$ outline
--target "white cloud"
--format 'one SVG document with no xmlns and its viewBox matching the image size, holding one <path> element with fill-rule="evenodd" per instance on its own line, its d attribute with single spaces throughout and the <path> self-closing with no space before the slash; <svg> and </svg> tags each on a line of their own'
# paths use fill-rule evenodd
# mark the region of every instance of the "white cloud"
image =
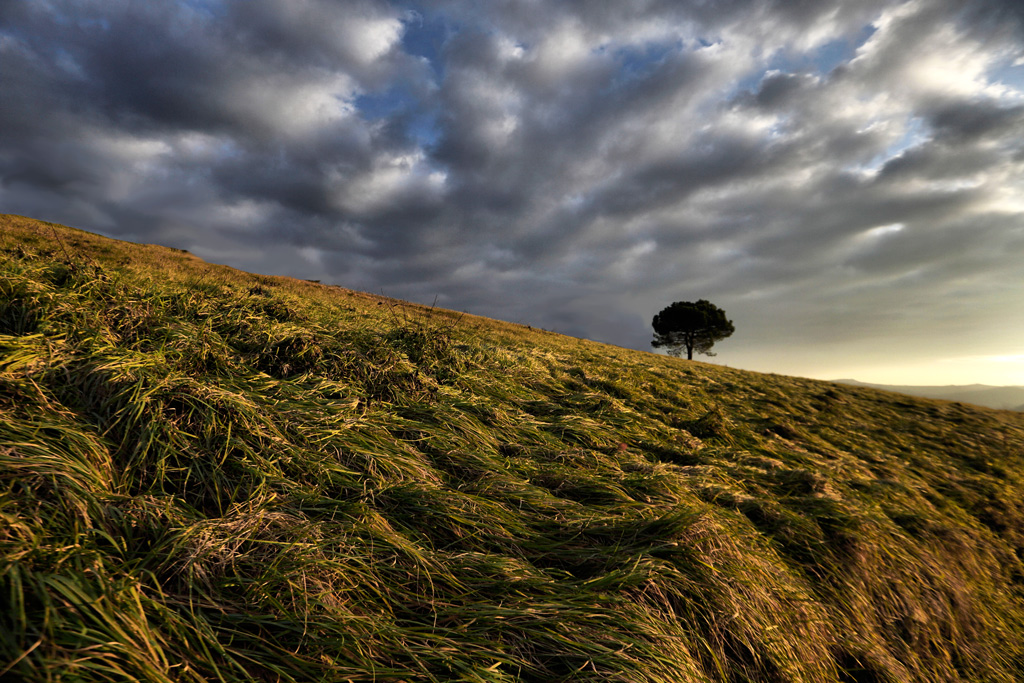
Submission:
<svg viewBox="0 0 1024 683">
<path fill-rule="evenodd" d="M 874 227 L 864 231 L 855 238 L 861 240 L 875 241 L 894 234 L 902 232 L 906 226 L 901 222 L 892 224 Z"/>
<path fill-rule="evenodd" d="M 446 175 L 444 171 L 431 168 L 423 151 L 413 153 L 378 158 L 374 168 L 353 177 L 335 176 L 334 182 L 337 188 L 334 198 L 339 207 L 356 214 L 366 214 L 381 210 L 390 203 L 401 201 L 405 195 L 415 194 L 438 199 L 445 189 Z"/>
<path fill-rule="evenodd" d="M 375 61 L 381 58 L 393 49 L 401 38 L 402 26 L 400 20 L 394 17 L 360 17 L 353 20 L 348 20 L 341 24 L 344 28 L 338 39 L 348 42 L 356 58 L 365 64 Z"/>
<path fill-rule="evenodd" d="M 225 94 L 225 103 L 239 120 L 257 120 L 264 126 L 268 134 L 299 138 L 306 137 L 323 128 L 353 115 L 355 111 L 351 101 L 358 91 L 355 82 L 346 74 L 326 71 L 316 71 L 309 73 L 259 72 L 233 82 Z"/>
</svg>

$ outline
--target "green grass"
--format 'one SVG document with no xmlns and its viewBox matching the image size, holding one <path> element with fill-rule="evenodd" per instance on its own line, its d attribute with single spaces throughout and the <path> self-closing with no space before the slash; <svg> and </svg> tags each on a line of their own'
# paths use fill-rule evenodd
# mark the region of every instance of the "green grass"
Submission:
<svg viewBox="0 0 1024 683">
<path fill-rule="evenodd" d="M 29 219 L 0 215 L 0 679 L 35 681 L 655 681 L 891 683 L 1024 680 L 1024 415 L 807 380 L 753 373 L 605 346 L 533 329 L 297 280 L 246 274 L 167 248 L 129 244 Z"/>
</svg>

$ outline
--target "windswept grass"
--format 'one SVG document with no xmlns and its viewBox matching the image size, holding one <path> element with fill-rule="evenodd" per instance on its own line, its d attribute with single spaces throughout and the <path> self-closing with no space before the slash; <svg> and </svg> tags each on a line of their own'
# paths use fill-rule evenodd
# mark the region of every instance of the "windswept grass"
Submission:
<svg viewBox="0 0 1024 683">
<path fill-rule="evenodd" d="M 922 683 L 1024 680 L 1024 416 L 800 379 L 744 372 L 595 344 L 536 330 L 285 278 L 262 277 L 214 266 L 172 249 L 123 243 L 28 219 L 0 215 L 0 678 L 31 681 L 561 681 Z"/>
</svg>

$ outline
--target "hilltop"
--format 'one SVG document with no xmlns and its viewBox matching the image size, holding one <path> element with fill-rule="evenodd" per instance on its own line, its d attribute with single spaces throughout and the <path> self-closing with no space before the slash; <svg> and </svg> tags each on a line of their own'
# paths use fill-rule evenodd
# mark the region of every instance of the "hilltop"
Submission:
<svg viewBox="0 0 1024 683">
<path fill-rule="evenodd" d="M 520 326 L 288 278 L 255 275 L 209 264 L 175 249 L 121 242 L 25 218 L 0 215 L 0 676 L 27 681 L 558 681 L 927 683 L 1024 680 L 1024 415 L 797 378 L 753 373 L 598 344 Z"/>
</svg>

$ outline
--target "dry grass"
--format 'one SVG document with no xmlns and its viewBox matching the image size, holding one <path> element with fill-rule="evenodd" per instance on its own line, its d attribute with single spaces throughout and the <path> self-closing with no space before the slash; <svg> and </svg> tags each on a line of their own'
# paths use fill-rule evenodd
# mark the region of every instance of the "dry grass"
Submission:
<svg viewBox="0 0 1024 683">
<path fill-rule="evenodd" d="M 19 217 L 0 216 L 0 674 L 28 681 L 641 681 L 790 682 L 1017 681 L 1023 679 L 1024 416 L 795 378 L 744 372 L 595 344 L 540 331 L 287 278 L 262 277 L 213 266 L 173 249 L 128 244 Z"/>
</svg>

